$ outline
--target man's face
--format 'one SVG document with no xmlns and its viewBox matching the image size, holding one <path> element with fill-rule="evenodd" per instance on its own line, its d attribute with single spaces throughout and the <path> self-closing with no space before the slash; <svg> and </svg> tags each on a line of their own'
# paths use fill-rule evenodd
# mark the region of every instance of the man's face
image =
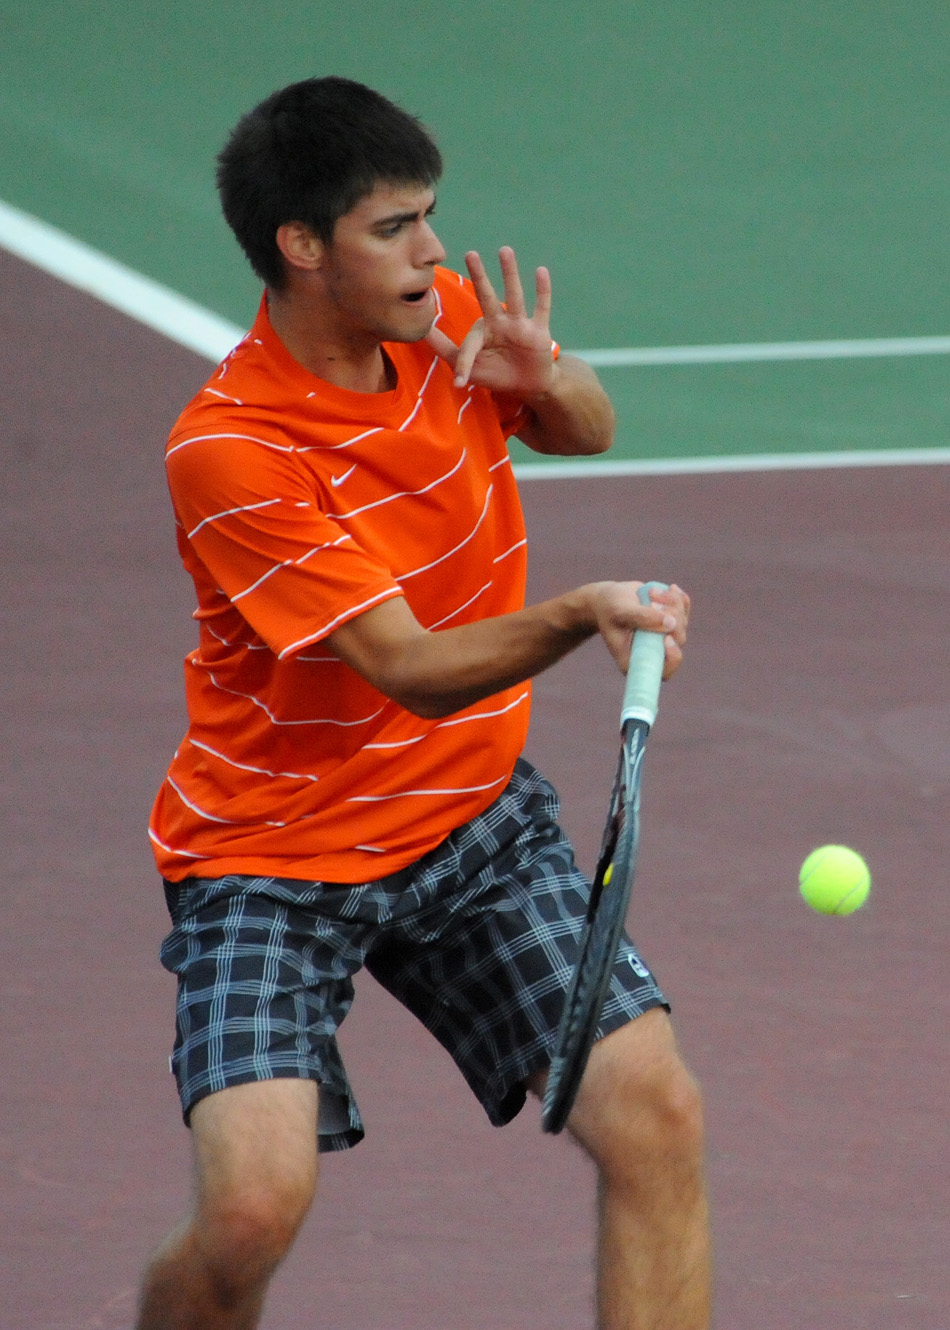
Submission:
<svg viewBox="0 0 950 1330">
<path fill-rule="evenodd" d="M 445 252 L 430 224 L 436 198 L 430 187 L 381 183 L 338 220 L 320 270 L 336 335 L 348 341 L 419 341 L 428 333 L 437 312 L 433 289 L 434 267 L 444 261 Z"/>
</svg>

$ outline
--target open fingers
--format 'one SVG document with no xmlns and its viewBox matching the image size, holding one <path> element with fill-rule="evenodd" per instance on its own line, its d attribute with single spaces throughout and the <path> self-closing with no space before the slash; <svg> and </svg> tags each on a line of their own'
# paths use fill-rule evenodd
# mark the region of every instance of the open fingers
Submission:
<svg viewBox="0 0 950 1330">
<path fill-rule="evenodd" d="M 508 313 L 515 316 L 523 316 L 527 314 L 525 298 L 514 250 L 509 246 L 504 246 L 499 251 L 499 263 L 501 268 L 504 285 L 505 301 L 505 308 Z"/>
<path fill-rule="evenodd" d="M 504 313 L 517 317 L 528 317 L 524 291 L 514 250 L 509 246 L 503 246 L 499 251 L 499 260 L 504 286 L 504 304 L 499 298 L 490 280 L 480 255 L 474 250 L 465 255 L 466 264 L 484 314 L 490 319 Z M 535 284 L 536 298 L 533 320 L 546 328 L 549 322 L 551 306 L 551 281 L 548 268 L 537 268 Z"/>
<path fill-rule="evenodd" d="M 543 325 L 546 330 L 549 326 L 552 298 L 552 285 L 549 270 L 545 267 L 539 267 L 536 272 L 536 301 L 533 319 L 537 323 Z"/>
<path fill-rule="evenodd" d="M 492 285 L 480 255 L 475 251 L 471 251 L 465 255 L 465 262 L 483 313 L 488 318 L 494 318 L 503 312 L 503 307 Z"/>
</svg>

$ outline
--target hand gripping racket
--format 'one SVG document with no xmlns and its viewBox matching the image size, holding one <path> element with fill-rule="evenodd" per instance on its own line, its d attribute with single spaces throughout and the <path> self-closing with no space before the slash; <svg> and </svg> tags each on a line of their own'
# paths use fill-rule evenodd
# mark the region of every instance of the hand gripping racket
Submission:
<svg viewBox="0 0 950 1330">
<path fill-rule="evenodd" d="M 617 771 L 578 956 L 561 1017 L 543 1103 L 541 1128 L 548 1133 L 560 1133 L 570 1112 L 587 1063 L 608 988 L 633 885 L 639 838 L 639 809 L 642 768 L 646 742 L 656 716 L 665 654 L 663 633 L 641 630 L 634 634 L 621 714 L 621 747 Z M 651 582 L 641 587 L 638 594 L 643 604 L 649 604 L 651 588 L 666 589 L 665 583 Z"/>
</svg>

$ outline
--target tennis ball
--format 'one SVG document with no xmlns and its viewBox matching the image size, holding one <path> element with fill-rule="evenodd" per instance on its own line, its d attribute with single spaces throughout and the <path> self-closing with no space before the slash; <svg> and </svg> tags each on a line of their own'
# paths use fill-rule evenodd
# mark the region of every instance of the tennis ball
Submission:
<svg viewBox="0 0 950 1330">
<path fill-rule="evenodd" d="M 870 888 L 870 873 L 864 859 L 852 849 L 839 845 L 825 845 L 814 850 L 803 862 L 799 875 L 799 884 L 802 897 L 811 908 L 823 914 L 849 915 L 865 904 Z"/>
</svg>

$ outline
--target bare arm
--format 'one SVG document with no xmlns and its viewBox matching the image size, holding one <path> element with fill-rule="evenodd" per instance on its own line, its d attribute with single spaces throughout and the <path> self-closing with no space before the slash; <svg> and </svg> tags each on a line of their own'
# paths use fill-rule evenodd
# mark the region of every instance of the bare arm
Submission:
<svg viewBox="0 0 950 1330">
<path fill-rule="evenodd" d="M 579 358 L 563 355 L 555 362 L 549 324 L 551 301 L 551 280 L 547 268 L 537 269 L 535 311 L 529 316 L 513 249 L 504 246 L 498 254 L 504 281 L 504 303 L 496 294 L 479 255 L 473 251 L 466 255 L 466 262 L 483 313 L 458 347 L 435 326 L 426 338 L 435 351 L 454 368 L 456 384 L 461 387 L 470 382 L 520 399 L 532 414 L 518 432 L 519 438 L 535 451 L 553 455 L 590 455 L 605 451 L 612 443 L 615 419 L 613 409 L 593 370 Z"/>
<path fill-rule="evenodd" d="M 403 598 L 390 599 L 343 625 L 328 638 L 328 645 L 344 661 L 385 694 L 410 711 L 427 718 L 448 715 L 545 670 L 586 639 L 600 632 L 617 665 L 626 669 L 633 630 L 662 631 L 666 644 L 666 676 L 672 674 L 681 662 L 690 600 L 679 588 L 654 593 L 652 605 L 642 605 L 637 594 L 640 582 L 589 584 L 524 610 L 433 633 L 421 627 Z"/>
</svg>

